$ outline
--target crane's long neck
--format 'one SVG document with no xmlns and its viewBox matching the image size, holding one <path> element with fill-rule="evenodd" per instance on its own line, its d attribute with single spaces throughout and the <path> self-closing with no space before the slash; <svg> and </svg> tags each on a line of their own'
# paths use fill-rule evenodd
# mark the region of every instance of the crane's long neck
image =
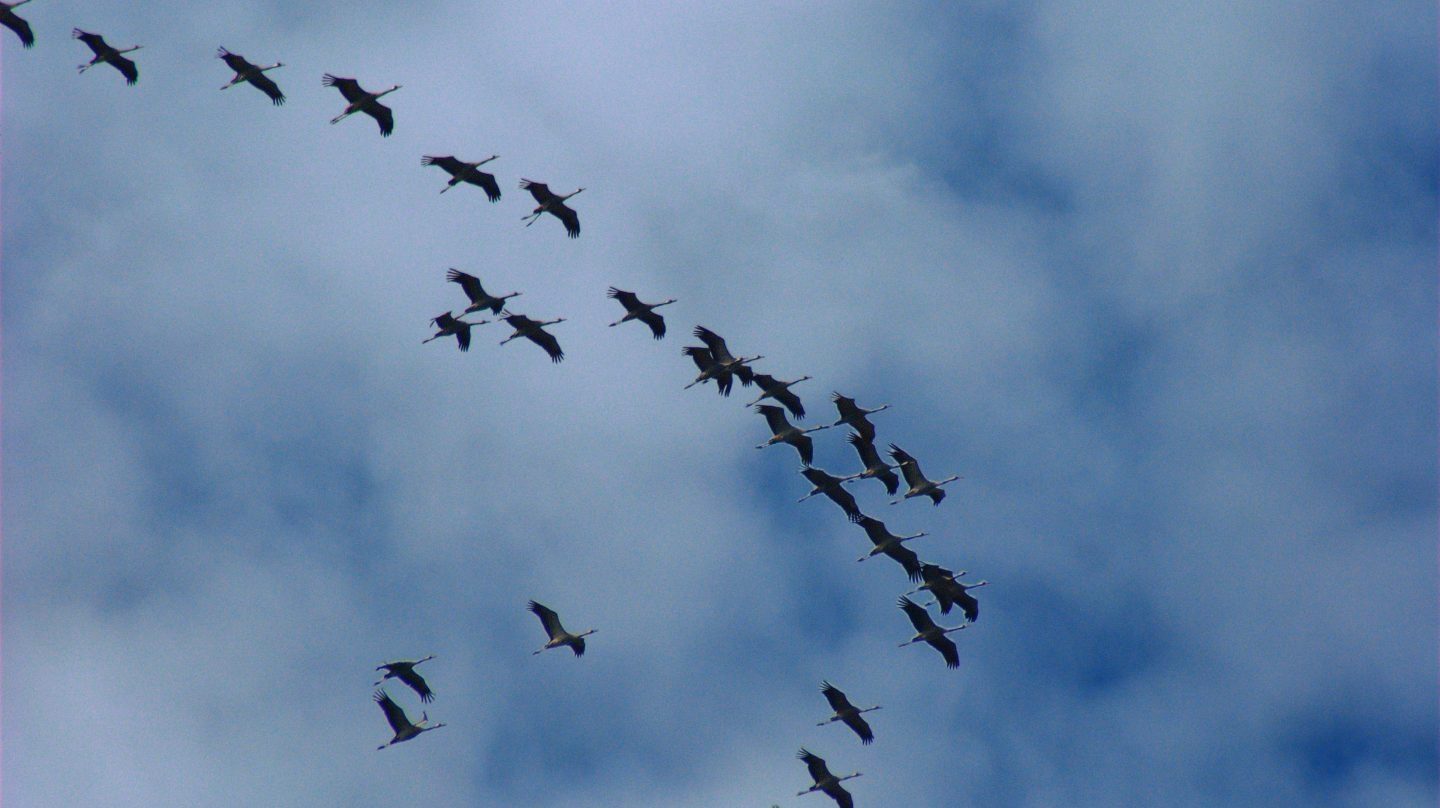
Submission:
<svg viewBox="0 0 1440 808">
<path fill-rule="evenodd" d="M 140 45 L 135 45 L 128 48 L 122 49 L 116 49 L 114 53 L 117 55 L 123 54 L 141 49 L 144 46 Z"/>
<path fill-rule="evenodd" d="M 577 195 L 586 189 L 582 187 L 567 195 L 559 197 L 560 200 L 563 201 Z"/>
<path fill-rule="evenodd" d="M 374 95 L 371 100 L 378 99 L 399 89 L 401 89 L 401 85 L 395 85 L 390 88 L 382 91 Z"/>
</svg>

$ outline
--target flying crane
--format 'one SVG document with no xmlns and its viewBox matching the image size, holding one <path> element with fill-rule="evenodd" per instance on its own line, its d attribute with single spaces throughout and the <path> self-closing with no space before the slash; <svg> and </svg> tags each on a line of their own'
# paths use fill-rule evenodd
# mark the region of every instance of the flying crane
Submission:
<svg viewBox="0 0 1440 808">
<path fill-rule="evenodd" d="M 72 32 L 73 37 L 80 40 L 92 50 L 94 56 L 88 63 L 80 65 L 78 69 L 82 74 L 92 67 L 108 62 L 125 77 L 129 86 L 138 82 L 138 68 L 134 62 L 122 55 L 142 48 L 144 46 L 136 45 L 122 49 L 116 49 L 108 44 L 101 35 L 87 32 L 75 27 Z"/>
<path fill-rule="evenodd" d="M 497 159 L 499 155 L 494 155 L 477 162 L 464 162 L 453 156 L 440 156 L 424 155 L 421 160 L 421 164 L 427 166 L 433 165 L 441 168 L 452 176 L 440 193 L 444 193 L 462 182 L 468 183 L 482 188 L 491 202 L 498 202 L 501 197 L 501 191 L 494 175 L 478 170 L 479 166 Z"/>
<path fill-rule="evenodd" d="M 902 647 L 919 642 L 924 642 L 939 651 L 944 658 L 948 667 L 954 669 L 959 667 L 958 651 L 954 642 L 944 635 L 967 628 L 968 624 L 946 629 L 939 627 L 930 617 L 925 608 L 915 603 L 905 596 L 900 596 L 898 604 L 904 611 L 917 632 L 912 638 L 898 646 Z"/>
<path fill-rule="evenodd" d="M 422 720 L 413 724 L 401 708 L 382 690 L 377 690 L 372 698 L 381 708 L 394 733 L 394 737 L 387 743 L 376 748 L 382 750 L 392 745 L 413 739 L 422 733 L 446 726 L 443 722 L 429 726 L 425 726 L 428 722 L 428 713 L 422 712 Z"/>
<path fill-rule="evenodd" d="M 242 56 L 231 52 L 222 46 L 217 50 L 217 58 L 221 58 L 236 75 L 226 84 L 219 89 L 224 90 L 237 84 L 248 82 L 269 97 L 274 105 L 279 106 L 285 104 L 286 98 L 276 83 L 263 73 L 284 66 L 280 61 L 266 67 L 252 64 Z"/>
<path fill-rule="evenodd" d="M 874 739 L 873 732 L 867 722 L 861 717 L 861 713 L 882 709 L 877 705 L 862 709 L 856 708 L 849 700 L 845 693 L 827 681 L 823 681 L 821 691 L 834 713 L 828 720 L 816 724 L 822 727 L 829 723 L 841 721 L 858 736 L 863 744 L 869 745 Z"/>
<path fill-rule="evenodd" d="M 392 134 L 394 126 L 393 113 L 391 109 L 383 104 L 379 103 L 378 99 L 401 88 L 398 84 L 377 93 L 372 93 L 363 89 L 355 78 L 339 77 L 327 73 L 322 76 L 322 85 L 335 87 L 349 103 L 341 114 L 331 119 L 330 123 L 335 124 L 357 112 L 363 112 L 373 118 L 377 123 L 382 136 L 388 137 Z"/>
<path fill-rule="evenodd" d="M 548 649 L 569 646 L 576 657 L 584 656 L 586 645 L 584 637 L 597 632 L 593 628 L 577 634 L 573 634 L 565 630 L 556 612 L 531 599 L 527 608 L 539 618 L 549 639 L 543 647 L 531 653 L 538 654 Z"/>
<path fill-rule="evenodd" d="M 529 191 L 538 204 L 531 214 L 521 219 L 527 221 L 527 227 L 534 223 L 540 216 L 547 212 L 559 218 L 564 224 L 568 237 L 577 239 L 580 234 L 579 215 L 564 202 L 586 189 L 582 187 L 569 194 L 559 195 L 551 191 L 546 184 L 522 178 L 518 187 Z"/>
<path fill-rule="evenodd" d="M 433 654 L 417 660 L 383 663 L 374 670 L 379 671 L 386 671 L 381 680 L 373 684 L 377 686 L 383 683 L 386 679 L 397 678 L 416 692 L 424 703 L 433 702 L 434 695 L 425 680 L 418 673 L 414 671 L 414 667 L 424 662 L 435 658 Z"/>
<path fill-rule="evenodd" d="M 622 290 L 612 286 L 607 291 L 607 297 L 618 301 L 626 310 L 626 314 L 620 319 L 608 325 L 613 327 L 632 320 L 639 320 L 648 326 L 656 340 L 662 339 L 666 333 L 665 321 L 662 316 L 654 312 L 655 308 L 678 302 L 674 298 L 651 304 L 643 303 L 634 292 Z"/>
<path fill-rule="evenodd" d="M 817 791 L 821 791 L 834 800 L 840 808 L 853 808 L 853 799 L 849 792 L 839 784 L 843 781 L 861 776 L 861 772 L 854 772 L 839 778 L 829 771 L 825 760 L 801 747 L 796 757 L 805 762 L 811 777 L 814 782 L 813 786 L 796 795 L 800 796 Z"/>
</svg>

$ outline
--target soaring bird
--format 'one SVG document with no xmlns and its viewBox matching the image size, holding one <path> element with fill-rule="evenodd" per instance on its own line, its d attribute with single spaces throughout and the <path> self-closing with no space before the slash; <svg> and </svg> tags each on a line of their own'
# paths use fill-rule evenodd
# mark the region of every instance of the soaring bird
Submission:
<svg viewBox="0 0 1440 808">
<path fill-rule="evenodd" d="M 857 523 L 864 528 L 874 547 L 869 553 L 856 560 L 864 561 L 878 554 L 883 554 L 897 561 L 906 571 L 911 580 L 918 580 L 921 573 L 921 565 L 917 555 L 911 550 L 903 546 L 903 542 L 929 535 L 925 531 L 907 536 L 898 536 L 890 532 L 883 522 L 863 514 Z"/>
<path fill-rule="evenodd" d="M 824 726 L 829 723 L 840 721 L 853 730 L 866 746 L 874 741 L 874 735 L 868 723 L 861 717 L 861 713 L 882 709 L 879 705 L 861 709 L 856 708 L 849 700 L 845 693 L 827 681 L 823 681 L 821 690 L 833 711 L 833 715 L 825 721 L 818 723 L 817 726 Z"/>
<path fill-rule="evenodd" d="M 953 641 L 948 638 L 946 634 L 967 628 L 967 623 L 953 628 L 943 629 L 934 623 L 926 609 L 912 601 L 908 597 L 900 596 L 898 603 L 899 607 L 904 610 L 917 633 L 909 640 L 899 646 L 901 647 L 918 642 L 924 642 L 939 651 L 944 658 L 948 667 L 952 669 L 958 668 L 959 661 L 957 648 Z"/>
<path fill-rule="evenodd" d="M 362 89 L 355 78 L 338 77 L 327 73 L 322 76 L 322 85 L 336 88 L 349 103 L 341 114 L 331 119 L 330 123 L 335 124 L 357 112 L 363 112 L 376 120 L 382 136 L 387 137 L 392 134 L 394 126 L 393 114 L 390 108 L 380 103 L 378 99 L 401 88 L 398 84 L 378 93 L 371 93 Z"/>
<path fill-rule="evenodd" d="M 232 53 L 222 46 L 218 49 L 217 54 L 236 75 L 219 89 L 224 90 L 240 83 L 248 82 L 268 96 L 274 105 L 279 106 L 285 104 L 286 98 L 274 81 L 264 75 L 265 72 L 284 66 L 280 61 L 268 66 L 259 66 L 251 63 L 242 56 Z"/>
<path fill-rule="evenodd" d="M 430 726 L 425 726 L 428 722 L 428 714 L 422 711 L 422 721 L 412 724 L 402 709 L 382 690 L 377 690 L 373 697 L 374 701 L 379 704 L 395 734 L 391 741 L 376 748 L 382 750 L 394 744 L 410 740 L 424 732 L 446 726 L 443 722 Z"/>
<path fill-rule="evenodd" d="M 376 671 L 386 671 L 381 680 L 373 684 L 378 686 L 386 679 L 397 678 L 410 687 L 419 695 L 422 701 L 427 703 L 433 701 L 434 695 L 426 682 L 418 673 L 414 671 L 414 667 L 424 662 L 435 658 L 433 654 L 417 660 L 409 661 L 397 661 L 383 664 L 377 667 Z"/>
<path fill-rule="evenodd" d="M 936 599 L 942 614 L 948 614 L 952 607 L 959 604 L 968 623 L 978 620 L 978 600 L 966 590 L 988 585 L 988 580 L 972 584 L 965 584 L 958 581 L 957 577 L 965 574 L 964 570 L 956 573 L 937 565 L 925 563 L 920 566 L 920 575 L 924 582 L 921 586 L 905 594 L 914 594 L 927 589 Z"/>
<path fill-rule="evenodd" d="M 626 314 L 620 319 L 609 324 L 612 327 L 633 320 L 639 320 L 648 326 L 656 340 L 662 339 L 666 333 L 666 326 L 662 316 L 654 312 L 655 308 L 677 302 L 674 298 L 651 304 L 643 303 L 634 292 L 622 290 L 612 286 L 607 291 L 607 297 L 619 301 L 626 310 Z"/>
<path fill-rule="evenodd" d="M 924 476 L 915 458 L 893 443 L 889 445 L 891 458 L 897 462 L 909 488 L 901 499 L 907 499 L 918 496 L 927 496 L 931 498 L 934 505 L 938 506 L 947 493 L 940 486 L 962 478 L 957 474 L 939 481 L 931 481 Z M 893 500 L 891 504 L 896 504 L 901 500 Z"/>
<path fill-rule="evenodd" d="M 733 373 L 717 362 L 708 348 L 700 346 L 687 346 L 682 349 L 682 353 L 692 359 L 700 371 L 693 381 L 686 385 L 684 390 L 712 379 L 716 383 L 718 392 L 723 396 L 728 396 L 732 388 L 733 380 Z"/>
<path fill-rule="evenodd" d="M 463 181 L 484 189 L 491 203 L 500 201 L 501 192 L 494 175 L 478 170 L 479 166 L 497 159 L 499 155 L 494 155 L 477 162 L 464 162 L 453 156 L 440 156 L 424 155 L 421 161 L 422 165 L 436 165 L 452 176 L 440 193 L 444 193 Z"/>
<path fill-rule="evenodd" d="M 564 629 L 556 612 L 531 599 L 528 604 L 528 609 L 538 616 L 549 638 L 545 645 L 531 654 L 537 654 L 549 649 L 568 645 L 576 657 L 584 656 L 586 645 L 584 637 L 597 632 L 593 628 L 577 634 L 572 634 Z"/>
<path fill-rule="evenodd" d="M 798 396 L 788 388 L 797 383 L 812 378 L 806 375 L 791 381 L 783 381 L 767 374 L 753 373 L 753 382 L 762 388 L 763 392 L 755 401 L 750 402 L 748 406 L 754 405 L 767 398 L 772 398 L 785 406 L 796 419 L 803 419 L 805 415 L 805 410 Z"/>
<path fill-rule="evenodd" d="M 79 66 L 79 72 L 84 73 L 89 69 L 102 63 L 109 63 L 125 77 L 129 86 L 138 82 L 138 69 L 135 63 L 122 55 L 142 48 L 144 46 L 136 45 L 122 49 L 117 49 L 107 44 L 102 36 L 75 28 L 72 32 L 73 37 L 82 41 L 93 51 L 94 57 L 87 63 Z"/>
<path fill-rule="evenodd" d="M 796 448 L 803 463 L 808 467 L 813 461 L 813 442 L 807 433 L 830 428 L 829 424 L 801 430 L 787 421 L 784 408 L 774 405 L 760 405 L 756 408 L 765 418 L 773 434 L 768 441 L 755 447 L 759 450 L 778 443 L 786 443 Z"/>
<path fill-rule="evenodd" d="M 18 0 L 18 2 L 8 3 L 0 2 L 0 23 L 17 34 L 24 48 L 31 48 L 34 43 L 34 37 L 28 22 L 14 13 L 13 9 L 31 1 L 29 0 Z"/>
<path fill-rule="evenodd" d="M 445 336 L 456 336 L 460 351 L 468 351 L 470 344 L 470 327 L 481 325 L 491 322 L 487 320 L 471 322 L 462 320 L 455 317 L 449 312 L 445 312 L 431 320 L 438 330 L 436 334 L 421 342 L 424 344 Z"/>
<path fill-rule="evenodd" d="M 840 418 L 832 425 L 839 426 L 844 423 L 850 426 L 868 441 L 874 441 L 876 435 L 875 426 L 864 416 L 875 413 L 890 408 L 888 404 L 872 409 L 859 408 L 854 399 L 845 396 L 835 391 L 832 396 L 832 400 L 836 405 Z"/>
<path fill-rule="evenodd" d="M 694 336 L 704 342 L 716 363 L 739 378 L 743 386 L 750 386 L 754 379 L 754 373 L 747 365 L 764 357 L 760 355 L 745 357 L 735 357 L 729 350 L 724 338 L 707 328 L 697 325 L 692 332 Z"/>
<path fill-rule="evenodd" d="M 564 224 L 568 237 L 577 239 L 581 231 L 578 214 L 564 203 L 564 201 L 586 189 L 582 187 L 567 195 L 558 195 L 551 191 L 546 184 L 526 179 L 521 179 L 519 187 L 530 191 L 538 204 L 531 214 L 522 218 L 527 220 L 527 228 L 544 213 L 548 212 L 560 219 Z"/>
<path fill-rule="evenodd" d="M 544 330 L 544 326 L 564 322 L 565 317 L 546 321 L 536 321 L 523 315 L 513 314 L 506 314 L 502 319 L 514 328 L 514 333 L 499 344 L 503 345 L 516 338 L 524 337 L 544 349 L 554 363 L 563 362 L 564 354 L 555 336 Z"/>
<path fill-rule="evenodd" d="M 522 293 L 516 292 L 498 296 L 488 294 L 477 277 L 460 271 L 451 267 L 446 274 L 447 281 L 459 284 L 471 303 L 461 315 L 488 309 L 495 315 L 500 314 L 504 306 L 504 301 Z"/>
<path fill-rule="evenodd" d="M 897 467 L 885 463 L 881 458 L 873 442 L 865 438 L 859 432 L 851 432 L 847 437 L 847 442 L 851 444 L 856 450 L 865 467 L 857 476 L 860 479 L 874 478 L 883 483 L 888 494 L 893 495 L 897 492 L 900 478 L 891 470 Z"/>
<path fill-rule="evenodd" d="M 853 797 L 840 785 L 841 781 L 859 777 L 862 773 L 857 771 L 842 777 L 837 777 L 829 771 L 825 761 L 802 747 L 796 757 L 805 762 L 814 783 L 812 787 L 796 795 L 800 796 L 817 791 L 821 791 L 835 800 L 839 808 L 853 808 Z"/>
<path fill-rule="evenodd" d="M 848 491 L 843 489 L 842 484 L 854 478 L 853 476 L 835 477 L 820 469 L 807 465 L 802 467 L 801 473 L 813 486 L 812 490 L 797 501 L 803 501 L 816 494 L 823 494 L 840 506 L 851 522 L 857 522 L 863 517 L 853 496 Z"/>
</svg>

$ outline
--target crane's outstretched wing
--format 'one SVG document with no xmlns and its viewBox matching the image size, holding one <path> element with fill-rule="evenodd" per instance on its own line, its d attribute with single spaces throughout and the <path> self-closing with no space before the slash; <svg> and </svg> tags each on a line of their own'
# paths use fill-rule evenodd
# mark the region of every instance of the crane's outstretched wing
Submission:
<svg viewBox="0 0 1440 808">
<path fill-rule="evenodd" d="M 412 725 L 402 709 L 382 690 L 377 690 L 374 694 L 373 699 L 381 708 L 389 724 L 394 732 L 398 734 Z"/>
</svg>

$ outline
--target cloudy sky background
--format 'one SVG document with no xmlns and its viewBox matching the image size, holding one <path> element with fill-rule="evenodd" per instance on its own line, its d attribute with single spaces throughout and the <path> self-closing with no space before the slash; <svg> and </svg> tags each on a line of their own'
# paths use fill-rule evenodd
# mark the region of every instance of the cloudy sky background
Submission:
<svg viewBox="0 0 1440 808">
<path fill-rule="evenodd" d="M 826 757 L 864 806 L 1233 805 L 1433 806 L 1437 795 L 1436 456 L 1437 23 L 1433 4 L 1010 3 L 725 5 L 708 9 L 549 3 L 158 3 L 40 1 L 22 8 L 40 41 L 28 52 L 3 31 L 3 797 L 6 805 L 242 805 L 807 806 L 801 744 Z M 917 539 L 920 556 L 990 581 L 954 672 L 929 648 L 896 648 L 912 631 L 893 600 L 910 585 L 890 560 L 853 563 L 869 543 L 829 502 L 808 500 L 790 448 L 751 449 L 768 435 L 745 390 L 681 389 L 695 369 L 678 351 L 699 322 L 798 386 L 816 424 L 832 421 L 831 389 L 877 406 L 879 438 L 910 448 L 931 475 L 965 474 L 943 505 L 888 504 L 877 482 L 856 487 L 862 508 Z M 464 355 L 449 340 L 421 346 L 430 316 L 463 304 L 445 267 L 470 270 L 532 317 L 561 317 L 562 365 L 492 324 Z M 390 732 L 370 699 L 375 664 L 428 654 L 438 732 L 378 753 Z M 363 115 L 329 127 L 344 104 L 321 73 L 355 76 L 371 90 L 399 82 L 391 139 Z M 522 175 L 573 190 L 585 233 L 573 242 L 549 216 L 525 230 Z M 68 37 L 73 25 L 144 46 L 136 88 L 107 67 L 76 77 L 89 51 Z M 419 165 L 422 153 L 500 156 L 501 203 Z M 552 605 L 571 629 L 598 628 L 586 657 L 529 653 L 544 640 L 525 600 Z M 291 100 L 278 109 L 249 86 L 225 91 L 219 44 L 265 64 Z M 870 748 L 826 718 L 822 678 L 879 710 Z M 603 296 L 611 283 L 663 300 L 672 335 L 658 344 Z M 839 430 L 817 434 L 817 466 L 850 473 L 857 462 Z M 414 693 L 387 689 L 414 716 Z"/>
</svg>

